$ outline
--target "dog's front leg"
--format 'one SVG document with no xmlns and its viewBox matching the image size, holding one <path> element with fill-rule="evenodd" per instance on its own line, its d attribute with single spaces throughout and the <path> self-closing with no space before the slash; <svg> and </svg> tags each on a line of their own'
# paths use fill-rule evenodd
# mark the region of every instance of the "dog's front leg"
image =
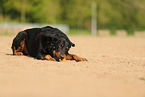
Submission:
<svg viewBox="0 0 145 97">
<path fill-rule="evenodd" d="M 44 59 L 54 61 L 56 60 L 49 55 L 45 55 Z"/>
<path fill-rule="evenodd" d="M 46 60 L 50 60 L 54 61 L 56 60 L 49 55 L 44 54 L 45 52 L 42 48 L 41 46 L 40 46 L 37 51 L 37 56 L 36 57 L 37 59 Z"/>
<path fill-rule="evenodd" d="M 43 53 L 42 55 L 43 49 L 41 41 L 39 41 L 39 45 L 37 51 L 36 58 L 38 59 L 42 59 L 43 60 L 45 56 Z"/>
<path fill-rule="evenodd" d="M 77 55 L 73 54 L 67 54 L 66 57 L 67 60 L 75 60 L 76 62 L 83 61 L 87 61 L 87 59 L 85 58 L 78 57 Z"/>
<path fill-rule="evenodd" d="M 37 53 L 36 58 L 38 59 L 42 59 L 43 60 L 45 56 L 41 53 L 42 52 L 38 50 Z"/>
</svg>

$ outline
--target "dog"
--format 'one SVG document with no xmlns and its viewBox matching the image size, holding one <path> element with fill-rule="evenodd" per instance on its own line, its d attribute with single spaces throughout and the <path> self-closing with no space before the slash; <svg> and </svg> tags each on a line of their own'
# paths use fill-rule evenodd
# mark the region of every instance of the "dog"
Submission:
<svg viewBox="0 0 145 97">
<path fill-rule="evenodd" d="M 61 62 L 61 61 L 70 60 L 75 60 L 76 62 L 83 61 L 87 61 L 87 59 L 85 58 L 78 57 L 77 55 L 73 54 L 69 54 L 68 52 L 70 48 L 75 46 L 75 44 L 70 41 L 66 34 L 63 33 L 63 32 L 56 28 L 50 27 L 52 26 L 45 26 L 47 27 L 37 28 L 27 29 L 23 31 L 19 32 L 13 40 L 12 47 L 13 55 L 27 55 L 33 57 L 37 59 L 46 60 L 55 60 Z"/>
</svg>

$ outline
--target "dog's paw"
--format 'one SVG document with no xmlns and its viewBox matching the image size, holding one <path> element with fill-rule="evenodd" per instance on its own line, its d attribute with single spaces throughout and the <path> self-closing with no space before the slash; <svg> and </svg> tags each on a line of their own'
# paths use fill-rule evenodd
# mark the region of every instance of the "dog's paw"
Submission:
<svg viewBox="0 0 145 97">
<path fill-rule="evenodd" d="M 53 58 L 49 58 L 48 60 L 53 61 L 57 61 Z"/>
<path fill-rule="evenodd" d="M 89 61 L 85 58 L 80 58 L 76 59 L 76 62 L 85 61 Z"/>
<path fill-rule="evenodd" d="M 24 54 L 21 52 L 17 52 L 15 53 L 13 54 L 15 55 L 19 55 L 17 56 L 22 55 Z"/>
<path fill-rule="evenodd" d="M 66 62 L 66 59 L 59 59 L 59 62 Z"/>
<path fill-rule="evenodd" d="M 52 61 L 57 61 L 49 55 L 46 55 L 44 58 L 44 59 Z"/>
</svg>

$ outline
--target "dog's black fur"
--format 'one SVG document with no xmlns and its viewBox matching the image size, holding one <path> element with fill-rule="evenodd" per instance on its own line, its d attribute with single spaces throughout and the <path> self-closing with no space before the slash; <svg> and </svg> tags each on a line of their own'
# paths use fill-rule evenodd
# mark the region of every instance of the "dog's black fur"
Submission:
<svg viewBox="0 0 145 97">
<path fill-rule="evenodd" d="M 68 53 L 68 52 L 70 48 L 75 46 L 75 44 L 71 42 L 67 36 L 61 31 L 59 29 L 48 26 L 41 28 L 37 28 L 27 29 L 18 33 L 18 34 L 14 39 L 12 45 L 13 54 L 16 55 L 29 55 L 35 58 L 40 59 L 54 59 L 58 61 L 60 60 L 58 59 L 67 59 L 79 61 L 86 61 L 86 59 L 85 58 L 81 58 L 75 55 L 72 55 Z M 46 54 L 47 55 L 51 56 L 48 58 L 46 58 Z"/>
</svg>

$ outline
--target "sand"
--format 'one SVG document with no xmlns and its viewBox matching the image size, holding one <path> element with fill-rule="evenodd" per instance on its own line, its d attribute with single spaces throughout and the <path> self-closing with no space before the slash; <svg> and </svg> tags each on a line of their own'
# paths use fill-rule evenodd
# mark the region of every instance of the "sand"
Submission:
<svg viewBox="0 0 145 97">
<path fill-rule="evenodd" d="M 69 36 L 72 42 L 76 43 L 76 47 L 70 48 L 70 53 L 75 54 L 79 56 L 87 58 L 89 62 L 77 62 L 73 61 L 59 62 L 43 60 L 38 60 L 31 57 L 25 56 L 12 56 L 11 44 L 14 36 L 0 36 L 0 97 L 145 97 L 145 37 L 102 37 L 80 36 Z"/>
</svg>

